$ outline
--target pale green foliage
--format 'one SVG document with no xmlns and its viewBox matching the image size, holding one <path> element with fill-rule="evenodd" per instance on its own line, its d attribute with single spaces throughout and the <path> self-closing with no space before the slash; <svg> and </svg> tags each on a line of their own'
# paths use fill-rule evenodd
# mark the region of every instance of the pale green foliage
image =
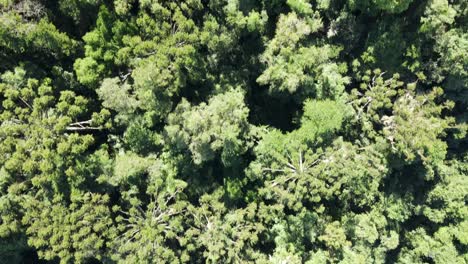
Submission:
<svg viewBox="0 0 468 264">
<path fill-rule="evenodd" d="M 115 184 L 122 184 L 129 181 L 132 178 L 143 177 L 151 163 L 155 163 L 153 159 L 140 157 L 134 153 L 129 152 L 124 154 L 117 155 L 115 159 L 114 176 L 109 180 Z"/>
<path fill-rule="evenodd" d="M 15 185 L 8 186 L 13 180 L 12 175 L 8 173 L 6 169 L 3 166 L 0 170 L 0 188 L 1 192 L 0 203 L 0 218 L 1 222 L 0 229 L 0 237 L 2 240 L 12 236 L 20 232 L 21 226 L 21 219 L 18 218 L 19 212 L 21 211 L 21 207 L 19 205 L 21 201 L 21 198 L 17 196 L 17 192 L 21 190 L 21 186 Z"/>
<path fill-rule="evenodd" d="M 170 110 L 172 106 L 171 98 L 183 84 L 184 78 L 178 74 L 181 72 L 176 68 L 178 68 L 168 56 L 159 53 L 158 56 L 155 55 L 141 63 L 133 72 L 135 94 L 140 102 L 140 107 L 148 111 L 154 111 L 159 116 L 165 116 Z"/>
<path fill-rule="evenodd" d="M 187 186 L 185 182 L 171 178 L 170 175 L 165 172 L 168 168 L 158 160 L 149 160 L 145 161 L 140 159 L 139 164 L 133 167 L 134 171 L 126 173 L 141 173 L 141 170 L 145 169 L 149 177 L 144 181 L 148 184 L 147 191 L 150 201 L 147 205 L 143 205 L 139 199 L 133 194 L 134 190 L 130 190 L 124 198 L 131 204 L 129 210 L 123 210 L 117 206 L 112 209 L 120 214 L 116 219 L 117 223 L 118 235 L 112 240 L 111 245 L 114 249 L 111 253 L 113 259 L 120 263 L 131 263 L 178 262 L 179 257 L 185 258 L 182 253 L 172 248 L 173 244 L 180 240 L 183 230 L 183 220 L 187 205 L 183 198 L 182 191 Z"/>
<path fill-rule="evenodd" d="M 115 0 L 114 3 L 115 12 L 119 15 L 127 15 L 130 10 L 132 6 L 132 4 L 136 1 L 134 0 Z"/>
<path fill-rule="evenodd" d="M 259 255 L 251 246 L 259 240 L 258 234 L 263 231 L 265 227 L 255 219 L 257 209 L 255 204 L 251 204 L 246 208 L 229 211 L 220 200 L 222 192 L 218 190 L 214 194 L 202 196 L 200 200 L 201 204 L 199 208 L 195 208 L 192 214 L 193 220 L 193 224 L 186 234 L 191 239 L 186 242 L 190 251 L 197 249 L 203 251 L 203 255 L 207 263 L 254 263 L 254 261 Z"/>
<path fill-rule="evenodd" d="M 307 15 L 312 15 L 314 12 L 311 3 L 307 0 L 288 0 L 287 3 L 291 8 L 291 9 L 300 14 Z"/>
<path fill-rule="evenodd" d="M 374 130 L 373 125 L 375 123 L 379 123 L 384 112 L 393 107 L 393 104 L 397 95 L 402 93 L 404 83 L 398 80 L 399 76 L 396 75 L 389 79 L 385 80 L 383 77 L 385 73 L 382 73 L 379 69 L 375 69 L 372 77 L 371 71 L 367 71 L 361 79 L 363 81 L 360 85 L 359 89 L 353 89 L 351 92 L 352 104 L 356 113 L 355 118 L 355 122 L 360 123 L 363 131 L 367 137 L 374 138 L 378 136 L 378 132 Z M 410 91 L 415 89 L 415 84 L 411 84 L 407 87 Z"/>
<path fill-rule="evenodd" d="M 324 218 L 320 216 L 315 212 L 303 210 L 294 215 L 288 215 L 273 225 L 271 229 L 272 235 L 274 236 L 275 248 L 273 255 L 269 259 L 270 263 L 283 263 L 283 261 L 288 261 L 288 263 L 301 263 L 305 249 L 304 241 L 309 241 L 313 242 L 317 241 L 323 222 Z"/>
<path fill-rule="evenodd" d="M 310 33 L 318 32 L 317 31 L 323 28 L 323 22 L 319 12 L 314 10 L 308 0 L 288 0 L 287 3 L 294 12 L 292 14 L 294 17 L 297 14 L 307 23 L 310 29 Z M 292 20 L 286 23 L 294 22 L 294 18 L 292 17 Z M 287 33 L 288 32 L 283 32 L 279 34 Z M 280 28 L 281 30 L 286 28 Z M 298 40 L 292 40 L 297 41 Z"/>
<path fill-rule="evenodd" d="M 275 249 L 275 253 L 267 259 L 269 260 L 264 262 L 266 263 L 279 264 L 285 263 L 294 264 L 298 264 L 302 263 L 302 258 L 298 255 L 291 252 L 289 252 L 285 249 L 283 248 L 279 248 L 281 249 Z"/>
<path fill-rule="evenodd" d="M 137 103 L 134 98 L 133 99 L 129 93 L 131 87 L 126 83 L 120 84 L 120 81 L 117 77 L 112 79 L 106 79 L 102 82 L 101 86 L 97 91 L 98 94 L 101 100 L 103 100 L 103 106 L 116 111 L 123 114 L 130 113 L 135 109 Z"/>
<path fill-rule="evenodd" d="M 360 197 L 356 205 L 361 206 L 367 206 L 373 203 L 378 192 L 380 181 L 386 170 L 380 159 L 374 152 L 372 156 L 369 148 L 369 154 L 356 154 L 356 148 L 348 144 L 337 141 L 333 147 L 318 153 L 311 153 L 311 151 L 297 152 L 291 155 L 290 160 L 283 158 L 284 162 L 267 164 L 263 165 L 263 173 L 266 177 L 265 187 L 261 189 L 260 193 L 266 195 L 266 199 L 273 199 L 285 204 L 296 211 L 303 207 L 303 203 L 318 203 L 324 200 L 332 200 L 337 196 L 344 205 L 356 197 Z M 295 154 L 298 158 L 293 158 Z"/>
<path fill-rule="evenodd" d="M 320 264 L 327 263 L 327 260 L 330 259 L 328 252 L 326 252 L 323 250 L 318 250 L 315 252 L 310 252 L 310 257 L 308 261 L 304 263 L 309 264 Z"/>
<path fill-rule="evenodd" d="M 8 209 L 9 213 L 2 213 L 0 227 L 2 235 L 11 235 L 21 231 L 17 228 L 29 228 L 30 244 L 40 250 L 40 255 L 49 260 L 59 256 L 65 260 L 75 258 L 77 262 L 96 254 L 104 246 L 99 237 L 107 230 L 107 226 L 97 226 L 96 233 L 77 226 L 87 226 L 80 220 L 66 220 L 75 213 L 79 215 L 89 211 L 88 202 L 95 203 L 98 215 L 107 207 L 98 204 L 106 199 L 97 194 L 89 196 L 82 201 L 74 200 L 70 207 L 61 198 L 85 186 L 92 175 L 91 170 L 81 168 L 89 166 L 83 155 L 94 141 L 91 135 L 79 135 L 75 133 L 68 133 L 75 128 L 71 123 L 85 115 L 87 100 L 70 91 L 62 91 L 58 98 L 54 98 L 50 79 L 39 80 L 28 78 L 26 70 L 17 67 L 14 72 L 6 72 L 1 77 L 0 91 L 3 97 L 0 131 L 0 155 L 2 194 L 0 210 Z M 82 240 L 79 236 L 89 236 L 75 231 L 80 230 L 89 233 L 90 241 Z M 57 233 L 57 239 L 48 244 L 52 232 Z M 69 225 L 68 233 L 58 232 L 64 225 Z M 74 239 L 73 251 L 65 243 L 71 243 Z M 18 223 L 23 215 L 27 215 L 23 223 Z M 59 200 L 50 201 L 47 197 L 54 197 Z M 65 239 L 63 246 L 60 239 Z M 45 232 L 49 225 L 51 229 Z M 32 222 L 31 217 L 37 219 Z"/>
<path fill-rule="evenodd" d="M 29 20 L 38 20 L 44 17 L 46 10 L 44 6 L 41 2 L 34 0 L 19 0 L 15 1 L 9 0 L 2 0 L 0 3 L 0 9 L 4 12 L 10 12 L 19 14 L 22 17 Z"/>
<path fill-rule="evenodd" d="M 428 194 L 426 204 L 423 210 L 424 215 L 430 220 L 436 223 L 443 223 L 449 219 L 456 220 L 466 220 L 468 217 L 468 209 L 466 206 L 465 201 L 468 191 L 468 179 L 466 176 L 468 172 L 466 160 L 459 163 L 450 164 L 450 166 L 442 165 L 438 169 L 441 180 L 438 185 L 433 188 Z"/>
<path fill-rule="evenodd" d="M 351 263 L 355 262 L 362 263 L 366 263 L 370 262 L 375 263 L 385 263 L 385 257 L 388 251 L 393 250 L 399 246 L 399 235 L 394 231 L 389 231 L 388 226 L 392 221 L 385 216 L 385 213 L 374 210 L 367 213 L 354 215 L 350 214 L 346 215 L 345 225 L 352 244 L 352 245 L 345 249 L 343 255 L 344 263 Z M 375 241 L 381 242 L 376 245 Z M 382 207 L 379 204 L 376 208 Z"/>
<path fill-rule="evenodd" d="M 439 68 L 435 69 L 435 75 L 439 78 L 443 78 L 442 76 L 447 75 L 445 89 L 446 87 L 446 93 L 450 95 L 452 100 L 463 102 L 466 107 L 468 95 L 468 72 L 467 68 L 468 62 L 468 55 L 466 51 L 468 48 L 468 33 L 452 29 L 438 37 L 435 49 L 439 53 L 441 58 L 439 64 Z"/>
<path fill-rule="evenodd" d="M 454 104 L 448 101 L 440 105 L 435 104 L 434 100 L 442 95 L 442 88 L 434 88 L 430 93 L 415 94 L 416 83 L 411 83 L 404 87 L 404 83 L 398 80 L 397 74 L 388 80 L 384 80 L 379 70 L 374 70 L 375 75 L 371 78 L 369 72 L 361 78 L 364 82 L 360 85 L 360 90 L 354 89 L 351 94 L 354 99 L 352 103 L 357 114 L 354 121 L 361 126 L 363 132 L 360 136 L 365 140 L 371 139 L 381 143 L 386 142 L 390 151 L 406 163 L 420 162 L 431 172 L 426 175 L 428 179 L 432 177 L 432 169 L 444 159 L 447 147 L 445 142 L 440 139 L 453 122 L 452 118 L 442 118 L 442 110 L 452 108 Z M 376 125 L 382 127 L 381 131 L 375 128 Z"/>
<path fill-rule="evenodd" d="M 13 4 L 13 0 L 4 0 L 0 1 L 0 7 L 3 8 L 8 8 L 12 6 Z"/>
<path fill-rule="evenodd" d="M 271 92 L 278 92 L 287 91 L 291 93 L 299 92 L 306 95 L 312 95 L 319 98 L 324 98 L 328 97 L 335 98 L 339 97 L 344 89 L 344 85 L 348 83 L 348 78 L 342 76 L 343 68 L 330 60 L 337 57 L 340 51 L 338 47 L 329 45 L 319 46 L 307 44 L 304 39 L 310 34 L 318 30 L 320 26 L 315 27 L 310 25 L 307 21 L 297 17 L 296 13 L 290 13 L 287 15 L 281 15 L 278 21 L 275 37 L 269 42 L 265 52 L 261 55 L 261 60 L 267 67 L 263 73 L 258 77 L 257 82 L 263 85 L 269 85 Z M 318 17 L 313 19 L 320 21 Z"/>
<path fill-rule="evenodd" d="M 61 263 L 84 263 L 91 258 L 102 259 L 102 250 L 105 246 L 112 225 L 112 221 L 110 217 L 110 211 L 107 205 L 109 197 L 97 194 L 84 193 L 80 199 L 74 200 L 71 204 L 67 206 L 62 202 L 58 200 L 50 202 L 41 202 L 30 197 L 26 197 L 26 212 L 22 221 L 27 227 L 28 241 L 29 245 L 34 246 L 38 251 L 39 256 L 47 260 L 52 260 L 58 257 Z"/>
<path fill-rule="evenodd" d="M 277 29 L 275 34 L 275 38 L 270 41 L 261 60 L 269 66 L 266 70 L 257 80 L 260 84 L 277 83 L 272 90 L 277 90 L 282 91 L 287 89 L 290 93 L 295 92 L 304 76 L 300 79 L 302 69 L 300 67 L 288 66 L 289 61 L 295 61 L 289 58 L 295 55 L 293 52 L 299 48 L 298 42 L 311 33 L 311 29 L 306 22 L 297 17 L 296 13 L 291 13 L 286 16 L 282 14 L 278 21 Z M 275 54 L 281 55 L 276 57 Z"/>
<path fill-rule="evenodd" d="M 304 112 L 301 118 L 301 126 L 297 133 L 299 138 L 303 137 L 302 140 L 313 143 L 314 139 L 320 141 L 320 136 L 326 136 L 327 133 L 333 133 L 340 129 L 344 120 L 349 114 L 345 112 L 349 110 L 345 105 L 338 101 L 326 100 L 309 100 L 305 101 L 303 110 Z"/>
<path fill-rule="evenodd" d="M 104 79 L 100 87 L 97 91 L 99 98 L 103 101 L 102 104 L 105 107 L 116 111 L 118 114 L 117 120 L 125 120 L 129 118 L 128 115 L 130 115 L 136 110 L 138 102 L 130 93 L 131 91 L 131 86 L 126 83 L 121 83 L 118 78 L 113 78 L 111 79 Z"/>
<path fill-rule="evenodd" d="M 219 11 L 224 13 L 226 17 L 226 23 L 222 23 L 219 18 L 212 15 L 208 15 L 203 23 L 203 27 L 200 36 L 200 40 L 212 53 L 210 60 L 210 62 L 216 62 L 218 61 L 229 52 L 235 49 L 240 36 L 244 30 L 251 32 L 263 32 L 268 18 L 267 12 L 263 11 L 260 13 L 255 11 L 251 11 L 246 15 L 239 10 L 239 0 L 232 0 L 225 3 L 216 1 L 209 4 L 214 6 L 217 5 L 215 9 L 220 9 Z"/>
<path fill-rule="evenodd" d="M 424 13 L 424 17 L 421 18 L 421 31 L 425 32 L 429 32 L 432 34 L 439 34 L 445 31 L 445 27 L 453 23 L 456 15 L 456 11 L 449 4 L 447 0 L 431 0 L 429 4 L 428 4 Z"/>
<path fill-rule="evenodd" d="M 169 142 L 177 148 L 182 149 L 187 148 L 190 152 L 193 160 L 195 164 L 200 164 L 207 161 L 213 160 L 219 154 L 224 164 L 229 165 L 230 160 L 244 153 L 249 131 L 249 125 L 247 120 L 248 114 L 248 110 L 244 103 L 244 94 L 239 90 L 235 90 L 213 96 L 207 103 L 202 103 L 197 106 L 192 106 L 186 100 L 182 100 L 173 113 L 169 115 L 166 131 Z"/>
<path fill-rule="evenodd" d="M 460 31 L 455 30 L 451 30 L 442 35 L 437 44 L 436 50 L 440 51 L 442 58 L 442 64 L 445 68 L 449 68 L 452 75 L 457 76 L 464 78 L 466 84 L 468 74 L 466 69 L 466 65 L 468 62 L 468 55 L 462 51 L 468 49 L 468 33 L 464 33 Z"/>
<path fill-rule="evenodd" d="M 429 76 L 433 79 L 439 82 L 444 81 L 445 92 L 452 100 L 461 102 L 466 105 L 468 78 L 468 72 L 466 68 L 468 61 L 468 57 L 465 51 L 468 47 L 468 40 L 466 32 L 457 28 L 451 28 L 457 20 L 462 20 L 466 15 L 466 6 L 456 2 L 454 3 L 443 0 L 433 0 L 427 6 L 424 15 L 421 19 L 421 23 L 420 30 L 427 35 L 427 37 L 435 41 L 434 51 L 438 54 L 439 59 L 435 60 L 431 66 Z"/>
<path fill-rule="evenodd" d="M 429 236 L 423 228 L 418 228 L 408 233 L 406 237 L 409 241 L 408 247 L 404 247 L 400 253 L 398 261 L 400 263 L 424 263 L 424 259 L 430 259 L 437 263 L 466 263 L 465 258 L 460 256 L 454 244 L 455 234 L 457 230 L 450 226 L 448 227 L 442 227 L 436 231 L 433 235 Z"/>
<path fill-rule="evenodd" d="M 324 232 L 318 239 L 323 242 L 324 242 L 326 246 L 332 249 L 338 249 L 343 247 L 348 246 L 351 244 L 348 240 L 347 242 L 345 231 L 338 221 L 334 221 L 326 225 Z"/>
<path fill-rule="evenodd" d="M 391 145 L 392 150 L 402 155 L 406 161 L 411 161 L 417 158 L 421 160 L 425 165 L 430 166 L 441 162 L 445 158 L 446 148 L 446 144 L 438 138 L 443 135 L 444 131 L 450 125 L 450 120 L 445 120 L 440 118 L 441 112 L 445 107 L 428 104 L 426 103 L 430 97 L 435 98 L 441 93 L 441 89 L 434 89 L 432 93 L 420 95 L 415 97 L 408 93 L 399 98 L 395 103 L 392 116 L 383 116 L 382 121 L 384 125 L 383 133 Z"/>
<path fill-rule="evenodd" d="M 358 204 L 362 206 L 372 204 L 379 187 L 379 183 L 386 170 L 382 158 L 369 147 L 366 154 L 358 152 L 355 146 L 337 139 L 330 148 L 314 150 L 314 145 L 323 140 L 330 139 L 335 131 L 340 128 L 344 115 L 345 108 L 339 103 L 331 101 L 310 101 L 305 104 L 303 116 L 301 120 L 301 127 L 297 130 L 285 135 L 275 131 L 268 132 L 255 149 L 257 159 L 251 166 L 251 173 L 257 177 L 264 174 L 265 186 L 259 192 L 268 199 L 277 199 L 292 209 L 301 210 L 304 201 L 316 203 L 322 200 L 331 200 L 335 197 L 339 197 L 342 202 L 360 197 Z"/>
<path fill-rule="evenodd" d="M 262 141 L 256 146 L 256 150 L 257 160 L 263 163 L 267 163 L 277 166 L 287 166 L 285 162 L 288 158 L 293 160 L 287 161 L 299 164 L 304 161 L 304 157 L 311 154 L 307 149 L 317 143 L 331 136 L 341 127 L 345 114 L 345 106 L 334 101 L 311 101 L 304 103 L 304 113 L 301 122 L 301 128 L 287 134 L 284 134 L 277 130 L 267 130 L 262 137 Z M 270 168 L 273 169 L 281 169 L 281 167 Z"/>
</svg>

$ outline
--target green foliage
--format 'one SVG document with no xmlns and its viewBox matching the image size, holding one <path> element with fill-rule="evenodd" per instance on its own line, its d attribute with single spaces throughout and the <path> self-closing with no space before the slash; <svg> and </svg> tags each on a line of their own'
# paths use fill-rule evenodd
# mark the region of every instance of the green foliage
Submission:
<svg viewBox="0 0 468 264">
<path fill-rule="evenodd" d="M 383 133 L 390 142 L 392 149 L 399 153 L 402 153 L 407 161 L 415 160 L 416 156 L 423 161 L 423 163 L 428 165 L 437 164 L 444 160 L 446 151 L 446 144 L 438 138 L 443 135 L 444 131 L 450 125 L 450 120 L 445 120 L 440 118 L 441 112 L 445 106 L 438 106 L 424 103 L 428 98 L 435 97 L 441 92 L 441 89 L 436 89 L 431 93 L 426 95 L 422 95 L 415 98 L 408 93 L 399 98 L 395 103 L 392 116 L 383 116 L 382 121 L 384 125 Z"/>
<path fill-rule="evenodd" d="M 319 46 L 313 45 L 309 45 L 304 41 L 308 35 L 317 31 L 323 26 L 320 17 L 312 17 L 309 21 L 297 17 L 296 13 L 289 13 L 287 16 L 281 15 L 279 19 L 276 31 L 275 36 L 269 43 L 260 60 L 265 63 L 267 67 L 265 71 L 258 77 L 257 83 L 270 86 L 270 92 L 278 92 L 287 91 L 294 94 L 300 87 L 300 92 L 306 96 L 312 96 L 318 98 L 336 98 L 340 96 L 344 89 L 344 85 L 348 83 L 348 78 L 341 75 L 346 71 L 346 67 L 330 61 L 337 57 L 340 51 L 339 47 L 328 45 Z"/>
<path fill-rule="evenodd" d="M 81 263 L 92 258 L 98 259 L 102 259 L 102 250 L 105 246 L 109 232 L 112 228 L 112 220 L 110 217 L 110 211 L 106 204 L 108 203 L 108 197 L 96 194 L 85 193 L 80 198 L 68 205 L 62 204 L 58 199 L 51 202 L 40 202 L 31 197 L 26 198 L 26 213 L 22 220 L 23 224 L 27 225 L 26 233 L 28 236 L 28 244 L 36 248 L 40 257 L 50 261 L 58 257 L 61 263 L 66 263 L 70 262 Z"/>
<path fill-rule="evenodd" d="M 398 261 L 402 263 L 420 263 L 427 258 L 432 260 L 437 263 L 445 263 L 453 261 L 461 263 L 465 263 L 465 258 L 459 254 L 454 244 L 454 235 L 452 229 L 449 227 L 442 227 L 431 236 L 428 235 L 424 229 L 420 228 L 417 229 L 408 233 L 407 236 L 409 243 L 408 247 L 403 248 L 399 256 Z"/>
<path fill-rule="evenodd" d="M 212 195 L 205 195 L 200 198 L 200 207 L 195 209 L 192 214 L 193 220 L 193 226 L 187 232 L 187 247 L 189 251 L 198 251 L 203 252 L 203 256 L 207 263 L 252 263 L 260 255 L 250 246 L 259 241 L 258 234 L 263 231 L 265 227 L 260 223 L 256 221 L 256 206 L 252 204 L 246 208 L 228 211 L 220 200 L 221 192 L 217 191 Z"/>
<path fill-rule="evenodd" d="M 423 211 L 424 215 L 431 221 L 437 223 L 443 223 L 446 221 L 465 221 L 468 216 L 468 212 L 464 200 L 466 197 L 467 179 L 466 175 L 467 171 L 466 157 L 462 162 L 452 162 L 453 164 L 446 166 L 445 165 L 438 168 L 440 172 L 440 183 L 431 190 L 428 194 Z"/>
<path fill-rule="evenodd" d="M 0 57 L 3 62 L 1 67 L 2 71 L 6 69 L 10 69 L 17 65 L 18 60 L 22 60 L 23 55 L 27 54 L 32 57 L 39 58 L 39 62 L 46 63 L 50 61 L 54 62 L 54 59 L 63 60 L 69 56 L 75 54 L 78 47 L 78 43 L 69 37 L 66 33 L 60 32 L 54 24 L 50 23 L 48 19 L 41 14 L 38 16 L 42 18 L 37 22 L 29 21 L 13 10 L 8 12 L 2 12 L 0 19 Z"/>
<path fill-rule="evenodd" d="M 467 2 L 459 0 L 361 0 L 343 1 L 277 0 L 273 1 L 231 0 L 216 1 L 100 0 L 0 0 L 0 262 L 10 263 L 340 263 L 468 263 L 468 156 L 467 147 L 468 67 Z"/>
<path fill-rule="evenodd" d="M 69 16 L 73 19 L 76 24 L 80 23 L 86 23 L 85 18 L 88 18 L 86 12 L 93 12 L 92 10 L 97 8 L 97 6 L 103 1 L 99 0 L 59 0 L 58 3 L 60 11 Z"/>
<path fill-rule="evenodd" d="M 74 66 L 78 80 L 84 85 L 95 86 L 98 84 L 98 79 L 112 71 L 111 67 L 116 53 L 122 38 L 125 31 L 121 32 L 120 28 L 126 29 L 124 24 L 117 22 L 115 26 L 112 27 L 115 20 L 109 10 L 103 6 L 101 6 L 95 29 L 83 36 L 83 40 L 86 42 L 85 51 L 86 57 L 75 61 Z M 112 34 L 113 29 L 122 35 L 114 37 Z"/>
<path fill-rule="evenodd" d="M 104 79 L 101 85 L 97 91 L 96 91 L 99 97 L 102 101 L 102 105 L 106 108 L 114 110 L 118 113 L 115 118 L 117 121 L 128 122 L 133 113 L 137 109 L 138 101 L 130 94 L 131 90 L 131 86 L 126 83 L 120 83 L 120 81 L 117 77 L 112 79 Z"/>
<path fill-rule="evenodd" d="M 378 13 L 376 12 L 382 11 L 390 13 L 400 13 L 406 10 L 413 1 L 414 0 L 396 0 L 392 1 L 378 0 L 352 0 L 348 3 L 351 9 L 356 9 L 373 14 Z"/>
<path fill-rule="evenodd" d="M 147 192 L 150 197 L 150 201 L 143 210 L 141 201 L 136 197 L 130 194 L 129 198 L 130 207 L 128 211 L 124 211 L 117 206 L 113 206 L 113 210 L 119 213 L 116 219 L 118 236 L 114 238 L 111 243 L 111 258 L 120 263 L 131 263 L 178 262 L 179 257 L 185 258 L 181 253 L 174 249 L 171 245 L 182 238 L 184 215 L 187 204 L 182 198 L 181 192 L 187 186 L 183 181 L 161 177 L 157 164 L 144 164 L 145 160 L 132 160 L 140 164 L 131 164 L 132 171 L 119 171 L 127 169 L 121 160 L 116 167 L 116 173 L 137 176 L 136 174 L 145 167 L 149 170 L 148 188 Z"/>
<path fill-rule="evenodd" d="M 167 136 L 170 143 L 179 149 L 186 149 L 191 153 L 193 162 L 197 164 L 212 160 L 219 154 L 221 159 L 225 165 L 229 166 L 231 160 L 242 154 L 246 151 L 246 142 L 249 136 L 248 111 L 244 103 L 244 96 L 240 90 L 234 90 L 212 97 L 207 104 L 203 103 L 197 106 L 191 106 L 185 99 L 180 103 L 173 113 L 169 114 L 166 130 Z"/>
<path fill-rule="evenodd" d="M 456 11 L 449 5 L 448 1 L 442 0 L 435 0 L 430 2 L 430 4 L 426 8 L 425 12 L 425 16 L 421 20 L 421 31 L 426 32 L 436 33 L 440 33 L 440 31 L 445 31 L 444 28 L 448 25 L 453 24 L 456 13 Z"/>
</svg>

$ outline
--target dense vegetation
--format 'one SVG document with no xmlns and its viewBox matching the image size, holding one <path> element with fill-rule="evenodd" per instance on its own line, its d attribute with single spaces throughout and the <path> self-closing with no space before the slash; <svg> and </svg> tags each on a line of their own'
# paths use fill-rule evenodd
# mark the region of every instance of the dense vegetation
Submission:
<svg viewBox="0 0 468 264">
<path fill-rule="evenodd" d="M 468 263 L 468 150 L 467 146 L 468 80 L 468 1 L 458 0 L 121 0 L 0 0 L 0 263 L 279 263 Z"/>
</svg>

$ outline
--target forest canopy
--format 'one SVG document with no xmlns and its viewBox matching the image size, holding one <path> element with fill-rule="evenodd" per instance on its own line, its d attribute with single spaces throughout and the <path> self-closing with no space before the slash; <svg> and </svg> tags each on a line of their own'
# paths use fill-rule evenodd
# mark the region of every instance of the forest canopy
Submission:
<svg viewBox="0 0 468 264">
<path fill-rule="evenodd" d="M 364 263 L 468 263 L 468 1 L 458 0 L 63 0 L 0 0 L 0 263 L 270 263 L 277 264 Z"/>
</svg>

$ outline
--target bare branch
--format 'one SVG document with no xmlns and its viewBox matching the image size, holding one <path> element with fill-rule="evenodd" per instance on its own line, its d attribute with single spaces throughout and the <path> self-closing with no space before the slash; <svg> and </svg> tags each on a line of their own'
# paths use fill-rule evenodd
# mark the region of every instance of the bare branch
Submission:
<svg viewBox="0 0 468 264">
<path fill-rule="evenodd" d="M 121 81 L 123 84 L 132 73 L 132 70 L 130 70 L 125 74 L 119 74 L 121 79 Z"/>
<path fill-rule="evenodd" d="M 83 121 L 72 123 L 68 126 L 78 126 L 76 125 L 83 127 L 82 125 L 87 125 L 91 124 L 92 120 L 90 118 L 89 120 Z"/>
<path fill-rule="evenodd" d="M 30 109 L 33 110 L 32 106 L 25 100 L 21 97 L 18 98 Z"/>
<path fill-rule="evenodd" d="M 66 127 L 66 130 L 69 131 L 78 131 L 95 130 L 100 130 L 103 128 L 99 127 Z"/>
<path fill-rule="evenodd" d="M 67 131 L 78 131 L 95 130 L 100 130 L 103 128 L 101 127 L 95 127 L 89 126 L 92 122 L 91 118 L 90 120 L 82 121 L 69 124 L 66 128 Z"/>
</svg>

